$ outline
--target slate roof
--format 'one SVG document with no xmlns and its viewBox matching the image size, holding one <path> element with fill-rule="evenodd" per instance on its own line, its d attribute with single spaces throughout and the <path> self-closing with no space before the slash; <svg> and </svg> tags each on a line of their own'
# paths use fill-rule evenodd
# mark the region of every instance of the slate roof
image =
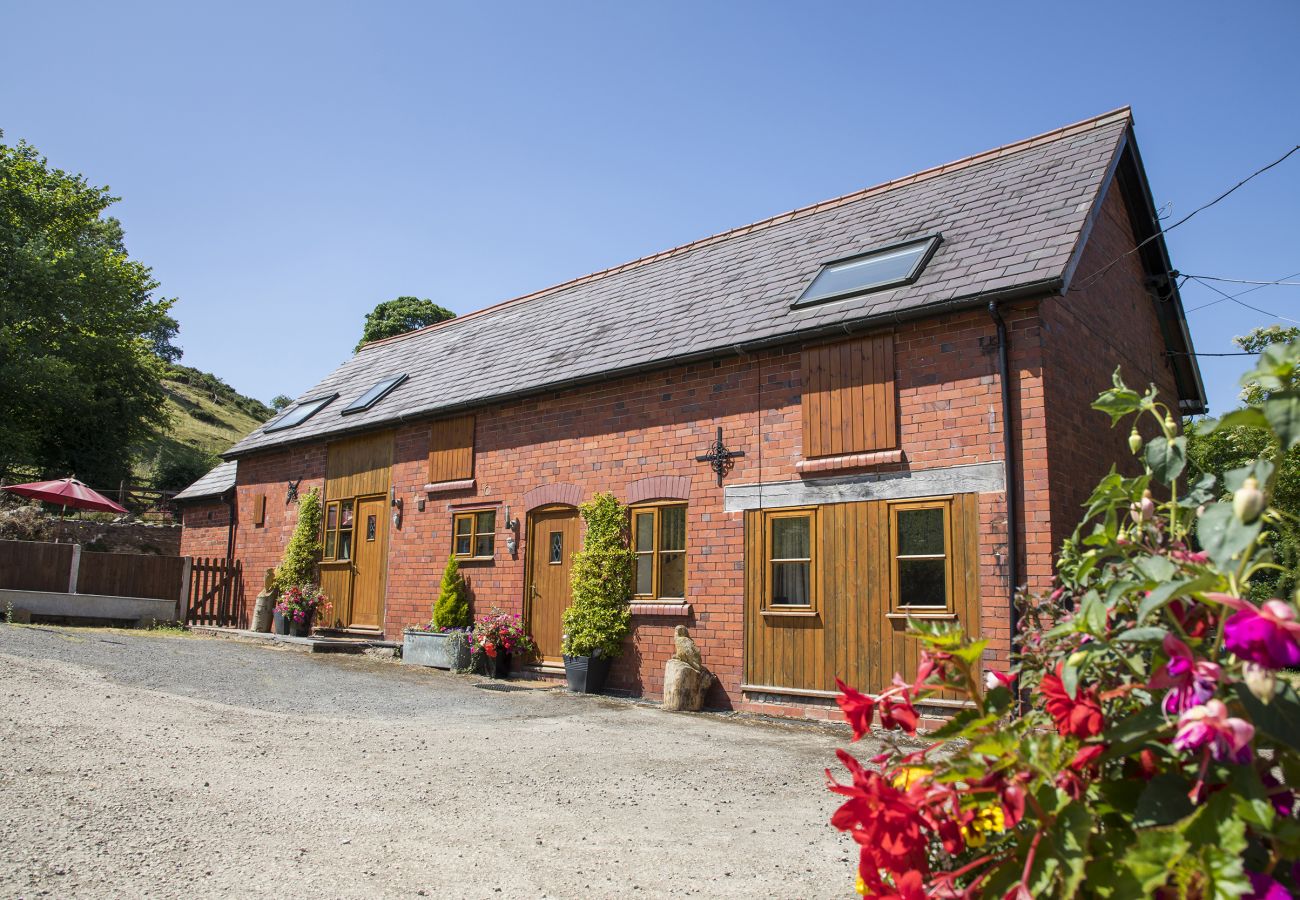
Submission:
<svg viewBox="0 0 1300 900">
<path fill-rule="evenodd" d="M 218 497 L 235 486 L 236 481 L 237 461 L 229 460 L 219 464 L 175 496 L 173 500 L 182 502 Z"/>
<path fill-rule="evenodd" d="M 1110 178 L 1132 121 L 1125 108 L 1055 131 L 714 236 L 521 297 L 424 329 L 367 345 L 299 399 L 337 393 L 341 396 L 302 424 L 277 432 L 255 431 L 224 454 L 229 458 L 272 447 L 462 409 L 571 384 L 834 330 L 868 321 L 934 314 L 968 299 L 1061 289 L 1076 262 L 1100 190 Z M 916 283 L 902 287 L 795 310 L 789 306 L 826 262 L 895 242 L 941 232 L 943 241 Z M 401 372 L 410 379 L 366 412 L 341 417 L 340 410 L 378 381 Z"/>
</svg>

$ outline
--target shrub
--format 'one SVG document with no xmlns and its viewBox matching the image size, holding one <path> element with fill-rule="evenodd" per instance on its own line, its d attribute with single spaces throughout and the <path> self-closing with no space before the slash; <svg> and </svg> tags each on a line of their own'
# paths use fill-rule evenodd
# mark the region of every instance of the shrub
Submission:
<svg viewBox="0 0 1300 900">
<path fill-rule="evenodd" d="M 282 593 L 295 585 L 313 584 L 317 581 L 317 564 L 322 553 L 321 536 L 321 506 L 319 490 L 313 487 L 299 502 L 298 520 L 274 579 L 274 587 Z"/>
<path fill-rule="evenodd" d="M 439 593 L 432 611 L 432 621 L 435 628 L 440 631 L 467 628 L 472 624 L 468 585 L 460 572 L 457 558 L 453 554 L 449 558 L 443 573 Z"/>
<path fill-rule="evenodd" d="M 1090 497 L 1083 522 L 1063 548 L 1054 592 L 1026 600 L 1020 651 L 1013 672 L 979 671 L 985 643 L 939 623 L 910 622 L 923 647 L 916 675 L 871 698 L 841 684 L 840 701 L 857 739 L 867 732 L 878 710 L 882 726 L 916 733 L 918 704 L 944 690 L 970 702 L 916 751 L 892 745 L 866 768 L 844 750 L 838 753 L 852 780 L 830 788 L 847 798 L 831 820 L 859 844 L 859 890 L 869 896 L 920 897 L 1289 897 L 1295 888 L 1300 831 L 1293 788 L 1300 776 L 1300 699 L 1281 671 L 1300 662 L 1300 628 L 1294 603 L 1275 598 L 1258 605 L 1247 599 L 1253 578 L 1275 565 L 1261 531 L 1283 515 L 1269 504 L 1277 470 L 1263 457 L 1224 475 L 1223 491 L 1206 475 L 1190 487 L 1182 483 L 1187 440 L 1153 388 L 1143 396 L 1124 385 L 1116 371 L 1114 386 L 1094 403 L 1117 423 L 1132 418 L 1131 445 L 1145 473 L 1130 479 L 1111 471 Z M 1300 370 L 1300 343 L 1268 348 L 1252 377 L 1276 390 L 1261 406 L 1233 413 L 1208 429 L 1249 424 L 1267 431 L 1279 452 L 1300 444 L 1300 392 L 1287 387 Z M 1016 717 L 1017 701 L 1033 704 Z"/>
<path fill-rule="evenodd" d="M 478 617 L 467 637 L 471 652 L 471 668 L 479 666 L 486 657 L 495 658 L 499 655 L 521 654 L 530 653 L 536 649 L 534 643 L 524 629 L 519 615 L 506 613 L 495 607 L 489 614 Z"/>
<path fill-rule="evenodd" d="M 579 508 L 587 528 L 582 549 L 574 555 L 571 573 L 572 605 L 565 610 L 563 617 L 563 654 L 571 656 L 598 656 L 613 658 L 621 654 L 623 641 L 630 630 L 630 602 L 633 595 L 635 555 L 628 547 L 628 518 L 626 509 L 611 493 L 600 493 Z"/>
</svg>

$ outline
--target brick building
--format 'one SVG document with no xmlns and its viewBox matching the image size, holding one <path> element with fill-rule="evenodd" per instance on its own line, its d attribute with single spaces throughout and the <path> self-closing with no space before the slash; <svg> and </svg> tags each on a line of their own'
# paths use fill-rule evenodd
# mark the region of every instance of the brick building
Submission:
<svg viewBox="0 0 1300 900">
<path fill-rule="evenodd" d="M 1132 383 L 1153 382 L 1187 414 L 1203 411 L 1204 393 L 1126 108 L 1081 123 L 631 262 L 363 348 L 288 409 L 225 454 L 236 466 L 234 552 L 253 581 L 278 560 L 297 516 L 287 488 L 321 488 L 327 517 L 321 583 L 335 601 L 336 627 L 396 639 L 406 625 L 427 621 L 447 555 L 458 554 L 478 612 L 494 607 L 522 613 L 541 649 L 537 669 L 555 671 L 571 555 L 582 543 L 576 504 L 606 490 L 630 505 L 638 569 L 633 631 L 610 686 L 655 697 L 676 624 L 687 623 L 718 683 L 710 702 L 718 706 L 822 714 L 833 695 L 835 675 L 873 692 L 915 664 L 916 646 L 902 635 L 908 615 L 955 620 L 991 640 L 990 659 L 1004 659 L 1009 649 L 1012 586 L 1050 582 L 1054 549 L 1073 527 L 1085 492 L 1128 449 L 1088 405 L 1120 364 Z M 213 535 L 187 514 L 184 553 Z M 739 452 L 714 468 L 709 451 Z"/>
</svg>

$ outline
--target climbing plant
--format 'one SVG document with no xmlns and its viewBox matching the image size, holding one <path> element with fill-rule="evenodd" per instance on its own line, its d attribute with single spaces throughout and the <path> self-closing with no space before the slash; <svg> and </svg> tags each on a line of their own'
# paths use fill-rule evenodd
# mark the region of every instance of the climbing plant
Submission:
<svg viewBox="0 0 1300 900">
<path fill-rule="evenodd" d="M 321 502 L 318 488 L 313 488 L 299 500 L 298 519 L 275 575 L 275 587 L 282 592 L 291 587 L 317 583 L 317 565 L 322 554 L 321 536 Z"/>
<path fill-rule="evenodd" d="M 571 656 L 599 656 L 610 658 L 620 655 L 623 641 L 630 630 L 630 603 L 632 598 L 635 556 L 628 546 L 628 510 L 610 493 L 600 493 L 579 508 L 587 530 L 582 549 L 574 555 L 571 572 L 572 603 L 563 614 L 563 654 Z"/>
</svg>

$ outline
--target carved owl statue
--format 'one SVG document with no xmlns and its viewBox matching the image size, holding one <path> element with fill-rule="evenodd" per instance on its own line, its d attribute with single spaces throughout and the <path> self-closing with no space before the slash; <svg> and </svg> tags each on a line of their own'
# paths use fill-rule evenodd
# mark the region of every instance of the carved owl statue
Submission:
<svg viewBox="0 0 1300 900">
<path fill-rule="evenodd" d="M 674 658 L 699 671 L 703 670 L 701 655 L 694 641 L 689 635 L 685 625 L 677 625 L 675 631 L 675 649 Z"/>
</svg>

